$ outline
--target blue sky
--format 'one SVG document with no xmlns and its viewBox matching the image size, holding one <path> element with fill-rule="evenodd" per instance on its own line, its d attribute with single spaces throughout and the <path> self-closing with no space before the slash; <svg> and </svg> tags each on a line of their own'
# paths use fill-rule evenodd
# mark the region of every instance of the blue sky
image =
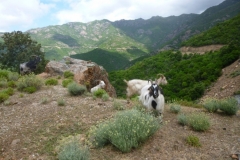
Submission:
<svg viewBox="0 0 240 160">
<path fill-rule="evenodd" d="M 220 4 L 225 0 L 154 0 L 23 0 L 19 1 L 13 0 L 0 0 L 0 32 L 5 32 L 20 31 L 24 32 L 30 29 L 45 27 L 51 25 L 61 25 L 70 22 L 80 22 L 87 23 L 96 20 L 109 19 L 107 20 L 114 21 L 124 19 L 128 20 L 132 20 L 140 18 L 147 19 L 151 18 L 153 16 L 158 16 L 167 17 L 173 15 L 177 16 L 186 13 L 186 14 L 193 13 L 200 14 L 208 8 Z"/>
</svg>

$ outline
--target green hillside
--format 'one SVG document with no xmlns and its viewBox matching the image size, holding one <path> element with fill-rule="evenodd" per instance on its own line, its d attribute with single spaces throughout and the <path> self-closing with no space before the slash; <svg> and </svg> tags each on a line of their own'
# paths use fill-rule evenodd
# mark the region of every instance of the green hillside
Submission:
<svg viewBox="0 0 240 160">
<path fill-rule="evenodd" d="M 231 19 L 224 22 L 218 24 L 207 31 L 195 36 L 191 38 L 187 41 L 183 42 L 182 46 L 199 46 L 215 44 L 228 44 L 232 41 L 240 41 L 240 36 L 239 38 L 240 32 L 240 14 L 235 17 Z"/>
<path fill-rule="evenodd" d="M 204 45 L 208 44 L 208 39 L 213 39 L 212 43 L 217 40 L 221 37 L 225 36 L 226 41 L 224 41 L 225 47 L 218 51 L 205 53 L 204 55 L 196 54 L 182 55 L 181 52 L 169 51 L 164 51 L 138 62 L 129 68 L 125 70 L 115 71 L 109 73 L 109 78 L 111 82 L 117 91 L 117 95 L 121 97 L 125 97 L 126 93 L 126 85 L 123 81 L 124 78 L 128 80 L 133 79 L 154 79 L 158 73 L 163 73 L 166 77 L 169 83 L 170 84 L 163 86 L 164 93 L 166 100 L 180 99 L 191 100 L 196 100 L 202 96 L 204 92 L 212 83 L 216 81 L 221 74 L 221 70 L 235 61 L 240 57 L 240 43 L 238 35 L 239 35 L 239 15 L 225 22 L 220 24 L 213 28 L 201 34 L 190 39 L 185 44 L 191 45 L 195 45 L 201 42 L 199 45 Z M 221 31 L 218 29 L 224 29 Z"/>
<path fill-rule="evenodd" d="M 94 49 L 94 50 L 87 53 L 72 55 L 71 57 L 73 58 L 80 59 L 84 60 L 89 61 L 89 60 L 98 64 L 99 65 L 104 66 L 104 70 L 105 68 L 107 72 L 118 70 L 119 68 L 123 68 L 122 69 L 129 63 L 128 59 L 124 57 L 117 53 L 113 52 L 106 51 L 101 49 Z"/>
</svg>

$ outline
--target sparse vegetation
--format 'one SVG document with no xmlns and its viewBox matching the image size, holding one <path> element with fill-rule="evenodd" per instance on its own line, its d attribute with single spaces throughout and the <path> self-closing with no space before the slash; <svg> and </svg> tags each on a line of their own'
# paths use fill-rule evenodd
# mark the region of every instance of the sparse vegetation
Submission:
<svg viewBox="0 0 240 160">
<path fill-rule="evenodd" d="M 159 125 L 158 121 L 152 116 L 148 114 L 141 112 L 137 110 L 133 109 L 134 110 L 123 111 L 118 113 L 114 118 L 114 119 L 104 122 L 101 123 L 96 126 L 92 127 L 89 133 L 89 137 L 94 139 L 95 140 L 91 143 L 95 146 L 98 147 L 102 147 L 107 144 L 110 143 L 112 144 L 123 152 L 128 152 L 133 148 L 137 148 L 141 142 L 145 141 L 148 137 L 154 134 L 160 126 Z"/>
<path fill-rule="evenodd" d="M 6 93 L 2 92 L 0 92 L 0 103 L 1 103 L 8 99 L 9 97 L 10 96 Z"/>
<path fill-rule="evenodd" d="M 97 97 L 101 97 L 105 94 L 107 94 L 107 92 L 103 89 L 98 89 L 97 91 L 93 92 L 93 95 Z"/>
<path fill-rule="evenodd" d="M 33 86 L 31 86 L 24 88 L 22 91 L 32 94 L 30 93 L 33 93 L 37 91 L 37 88 Z"/>
<path fill-rule="evenodd" d="M 70 83 L 67 87 L 68 87 L 68 92 L 71 93 L 69 94 L 74 96 L 81 95 L 85 92 L 87 91 L 86 86 L 80 85 L 75 82 Z"/>
<path fill-rule="evenodd" d="M 225 113 L 226 114 L 232 116 L 230 115 L 235 115 L 239 109 L 237 100 L 235 98 L 231 97 L 230 98 L 226 98 L 220 101 L 219 109 Z"/>
<path fill-rule="evenodd" d="M 68 87 L 66 86 L 71 83 L 72 81 L 73 83 L 73 79 L 64 79 L 62 82 L 62 86 L 64 87 Z"/>
<path fill-rule="evenodd" d="M 209 112 L 213 112 L 214 113 L 215 111 L 216 113 L 219 108 L 219 103 L 216 99 L 210 98 L 211 99 L 206 99 L 203 104 L 204 108 Z"/>
<path fill-rule="evenodd" d="M 57 85 L 58 84 L 58 80 L 54 78 L 49 78 L 51 79 L 47 79 L 45 82 L 45 85 Z"/>
<path fill-rule="evenodd" d="M 179 113 L 181 110 L 181 106 L 177 104 L 170 104 L 170 111 L 173 113 Z"/>
<path fill-rule="evenodd" d="M 104 101 L 105 101 L 109 100 L 109 95 L 106 93 L 102 95 L 103 102 Z"/>
<path fill-rule="evenodd" d="M 115 110 L 124 110 L 125 109 L 124 105 L 119 102 L 120 101 L 114 100 L 113 107 Z"/>
<path fill-rule="evenodd" d="M 190 145 L 196 147 L 201 147 L 201 144 L 198 137 L 193 135 L 189 135 L 188 137 L 187 135 L 186 142 Z"/>
<path fill-rule="evenodd" d="M 64 74 L 64 78 L 71 79 L 73 79 L 74 75 L 73 73 L 69 71 L 65 71 Z"/>
<path fill-rule="evenodd" d="M 180 124 L 184 126 L 188 124 L 188 120 L 186 115 L 182 113 L 177 116 L 178 122 Z"/>
<path fill-rule="evenodd" d="M 66 103 L 64 99 L 63 98 L 59 98 L 61 99 L 58 99 L 57 104 L 58 102 L 58 106 L 65 106 Z"/>
<path fill-rule="evenodd" d="M 26 75 L 20 78 L 17 82 L 17 89 L 21 91 L 25 91 L 24 90 L 28 92 L 27 90 L 33 90 L 31 91 L 35 90 L 32 88 L 35 88 L 37 90 L 41 88 L 43 84 L 42 80 L 36 77 L 36 75 L 32 74 L 28 74 L 30 75 Z M 26 88 L 28 89 L 25 89 Z"/>
<path fill-rule="evenodd" d="M 194 130 L 197 131 L 205 131 L 209 129 L 210 127 L 210 122 L 209 117 L 205 114 L 201 112 L 199 113 L 193 113 L 189 115 L 188 116 L 187 118 L 189 126 Z"/>
</svg>

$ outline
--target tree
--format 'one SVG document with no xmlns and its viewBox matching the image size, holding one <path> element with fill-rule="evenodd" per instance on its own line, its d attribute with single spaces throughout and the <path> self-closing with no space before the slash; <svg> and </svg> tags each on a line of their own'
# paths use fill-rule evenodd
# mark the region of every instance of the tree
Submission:
<svg viewBox="0 0 240 160">
<path fill-rule="evenodd" d="M 0 63 L 4 69 L 9 69 L 13 71 L 19 71 L 19 65 L 22 63 L 29 61 L 32 57 L 34 55 L 40 56 L 40 57 L 42 61 L 41 62 L 37 67 L 36 72 L 42 72 L 47 62 L 44 57 L 44 52 L 41 51 L 41 44 L 39 44 L 35 41 L 33 41 L 28 33 L 25 34 L 20 31 L 13 31 L 15 32 L 7 33 L 9 32 L 3 34 L 2 39 L 5 41 L 2 43 L 0 43 Z"/>
</svg>

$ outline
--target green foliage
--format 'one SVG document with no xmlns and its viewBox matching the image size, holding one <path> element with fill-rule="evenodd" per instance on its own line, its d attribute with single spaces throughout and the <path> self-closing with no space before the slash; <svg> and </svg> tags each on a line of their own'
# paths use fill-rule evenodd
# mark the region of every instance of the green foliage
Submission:
<svg viewBox="0 0 240 160">
<path fill-rule="evenodd" d="M 80 85 L 75 82 L 70 83 L 67 87 L 68 89 L 68 92 L 71 93 L 69 94 L 74 96 L 81 95 L 85 92 L 87 91 L 86 86 Z"/>
<path fill-rule="evenodd" d="M 112 144 L 123 152 L 127 152 L 131 151 L 132 148 L 137 148 L 141 142 L 143 142 L 157 131 L 158 128 L 160 127 L 158 121 L 152 116 L 148 114 L 141 112 L 137 110 L 133 109 L 133 110 L 124 111 L 120 112 L 112 119 L 108 121 L 100 123 L 100 124 L 91 128 L 89 133 L 90 139 L 93 138 L 93 145 L 97 147 L 102 147 L 107 144 L 110 143 Z"/>
<path fill-rule="evenodd" d="M 119 102 L 120 101 L 114 100 L 113 104 L 113 108 L 116 110 L 124 110 L 125 109 L 124 105 Z"/>
<path fill-rule="evenodd" d="M 0 62 L 5 69 L 9 69 L 9 68 L 13 71 L 19 71 L 19 64 L 30 60 L 32 55 L 36 55 L 40 56 L 42 60 L 38 65 L 36 71 L 35 69 L 35 73 L 39 73 L 43 71 L 47 62 L 44 58 L 44 54 L 41 50 L 41 45 L 31 39 L 30 35 L 27 33 L 25 34 L 20 31 L 13 31 L 15 32 L 7 33 L 9 32 L 5 33 L 4 34 L 1 38 L 5 41 L 2 43 L 0 43 Z"/>
<path fill-rule="evenodd" d="M 201 147 L 201 144 L 198 137 L 193 135 L 189 135 L 188 137 L 187 135 L 186 142 L 190 145 L 196 147 Z"/>
<path fill-rule="evenodd" d="M 4 69 L 0 69 L 0 78 L 3 78 L 8 79 L 9 71 L 9 70 Z"/>
<path fill-rule="evenodd" d="M 179 113 L 181 110 L 181 105 L 177 104 L 171 104 L 170 107 L 170 111 L 173 113 Z"/>
<path fill-rule="evenodd" d="M 49 78 L 51 79 L 47 79 L 45 82 L 45 85 L 57 85 L 58 84 L 58 80 L 53 78 Z"/>
<path fill-rule="evenodd" d="M 210 29 L 206 31 L 191 38 L 183 43 L 182 45 L 187 46 L 201 46 L 215 44 L 228 44 L 234 40 L 240 41 L 238 34 L 239 36 L 240 34 L 239 26 L 240 24 L 239 18 L 240 20 L 240 14 L 237 15 L 237 16 L 231 19 L 218 24 Z"/>
<path fill-rule="evenodd" d="M 66 86 L 71 83 L 72 81 L 73 83 L 73 79 L 64 79 L 62 82 L 62 86 L 64 87 L 68 87 Z"/>
<path fill-rule="evenodd" d="M 8 81 L 7 84 L 8 87 L 14 88 L 18 85 L 16 85 L 16 81 Z"/>
<path fill-rule="evenodd" d="M 8 75 L 8 80 L 11 81 L 17 81 L 19 78 L 19 74 L 16 72 L 9 72 Z"/>
<path fill-rule="evenodd" d="M 186 115 L 182 113 L 183 114 L 179 114 L 177 117 L 178 123 L 184 126 L 188 124 L 188 120 Z"/>
<path fill-rule="evenodd" d="M 14 94 L 14 89 L 10 87 L 1 91 L 2 92 L 8 94 L 10 96 Z"/>
<path fill-rule="evenodd" d="M 0 103 L 4 102 L 5 101 L 9 98 L 9 95 L 7 93 L 1 92 L 0 93 Z"/>
<path fill-rule="evenodd" d="M 58 99 L 57 104 L 58 102 L 58 106 L 65 106 L 66 103 L 64 99 L 60 98 L 62 99 Z"/>
<path fill-rule="evenodd" d="M 32 93 L 36 92 L 37 90 L 37 88 L 33 86 L 30 86 L 25 88 L 24 87 L 23 91 L 31 94 Z"/>
<path fill-rule="evenodd" d="M 30 93 L 35 90 L 35 91 L 40 89 L 41 88 L 43 84 L 42 80 L 37 77 L 37 76 L 33 74 L 28 74 L 30 75 L 25 75 L 18 79 L 17 84 L 17 89 L 21 91 L 25 91 L 24 90 L 29 93 L 30 90 Z M 24 88 L 29 88 L 27 89 Z"/>
<path fill-rule="evenodd" d="M 104 101 L 105 101 L 109 100 L 109 95 L 106 93 L 102 95 L 103 102 Z"/>
<path fill-rule="evenodd" d="M 73 79 L 74 75 L 73 73 L 69 71 L 65 71 L 64 74 L 64 78 Z"/>
<path fill-rule="evenodd" d="M 103 95 L 107 93 L 104 89 L 99 89 L 94 92 L 93 93 L 94 96 L 98 97 L 102 97 Z"/>
<path fill-rule="evenodd" d="M 206 114 L 202 113 L 193 113 L 189 115 L 188 114 L 188 118 L 187 116 L 189 126 L 193 128 L 193 130 L 198 131 L 205 131 L 209 129 L 210 127 L 210 122 L 209 118 Z"/>
<path fill-rule="evenodd" d="M 6 88 L 8 85 L 7 79 L 2 77 L 0 77 L 0 88 Z"/>
<path fill-rule="evenodd" d="M 89 158 L 90 156 L 89 149 L 86 147 L 81 146 L 78 141 L 72 141 L 68 143 L 63 146 L 62 147 L 59 153 L 58 154 L 58 159 L 61 160 L 87 160 L 91 158 Z"/>
<path fill-rule="evenodd" d="M 217 112 L 217 111 L 219 108 L 219 104 L 218 100 L 210 98 L 211 99 L 206 99 L 203 104 L 204 108 L 209 112 Z"/>
<path fill-rule="evenodd" d="M 219 109 L 225 113 L 225 114 L 230 115 L 236 115 L 236 114 L 239 109 L 238 105 L 238 101 L 233 97 L 229 97 L 231 98 L 226 98 L 220 101 Z"/>
</svg>

